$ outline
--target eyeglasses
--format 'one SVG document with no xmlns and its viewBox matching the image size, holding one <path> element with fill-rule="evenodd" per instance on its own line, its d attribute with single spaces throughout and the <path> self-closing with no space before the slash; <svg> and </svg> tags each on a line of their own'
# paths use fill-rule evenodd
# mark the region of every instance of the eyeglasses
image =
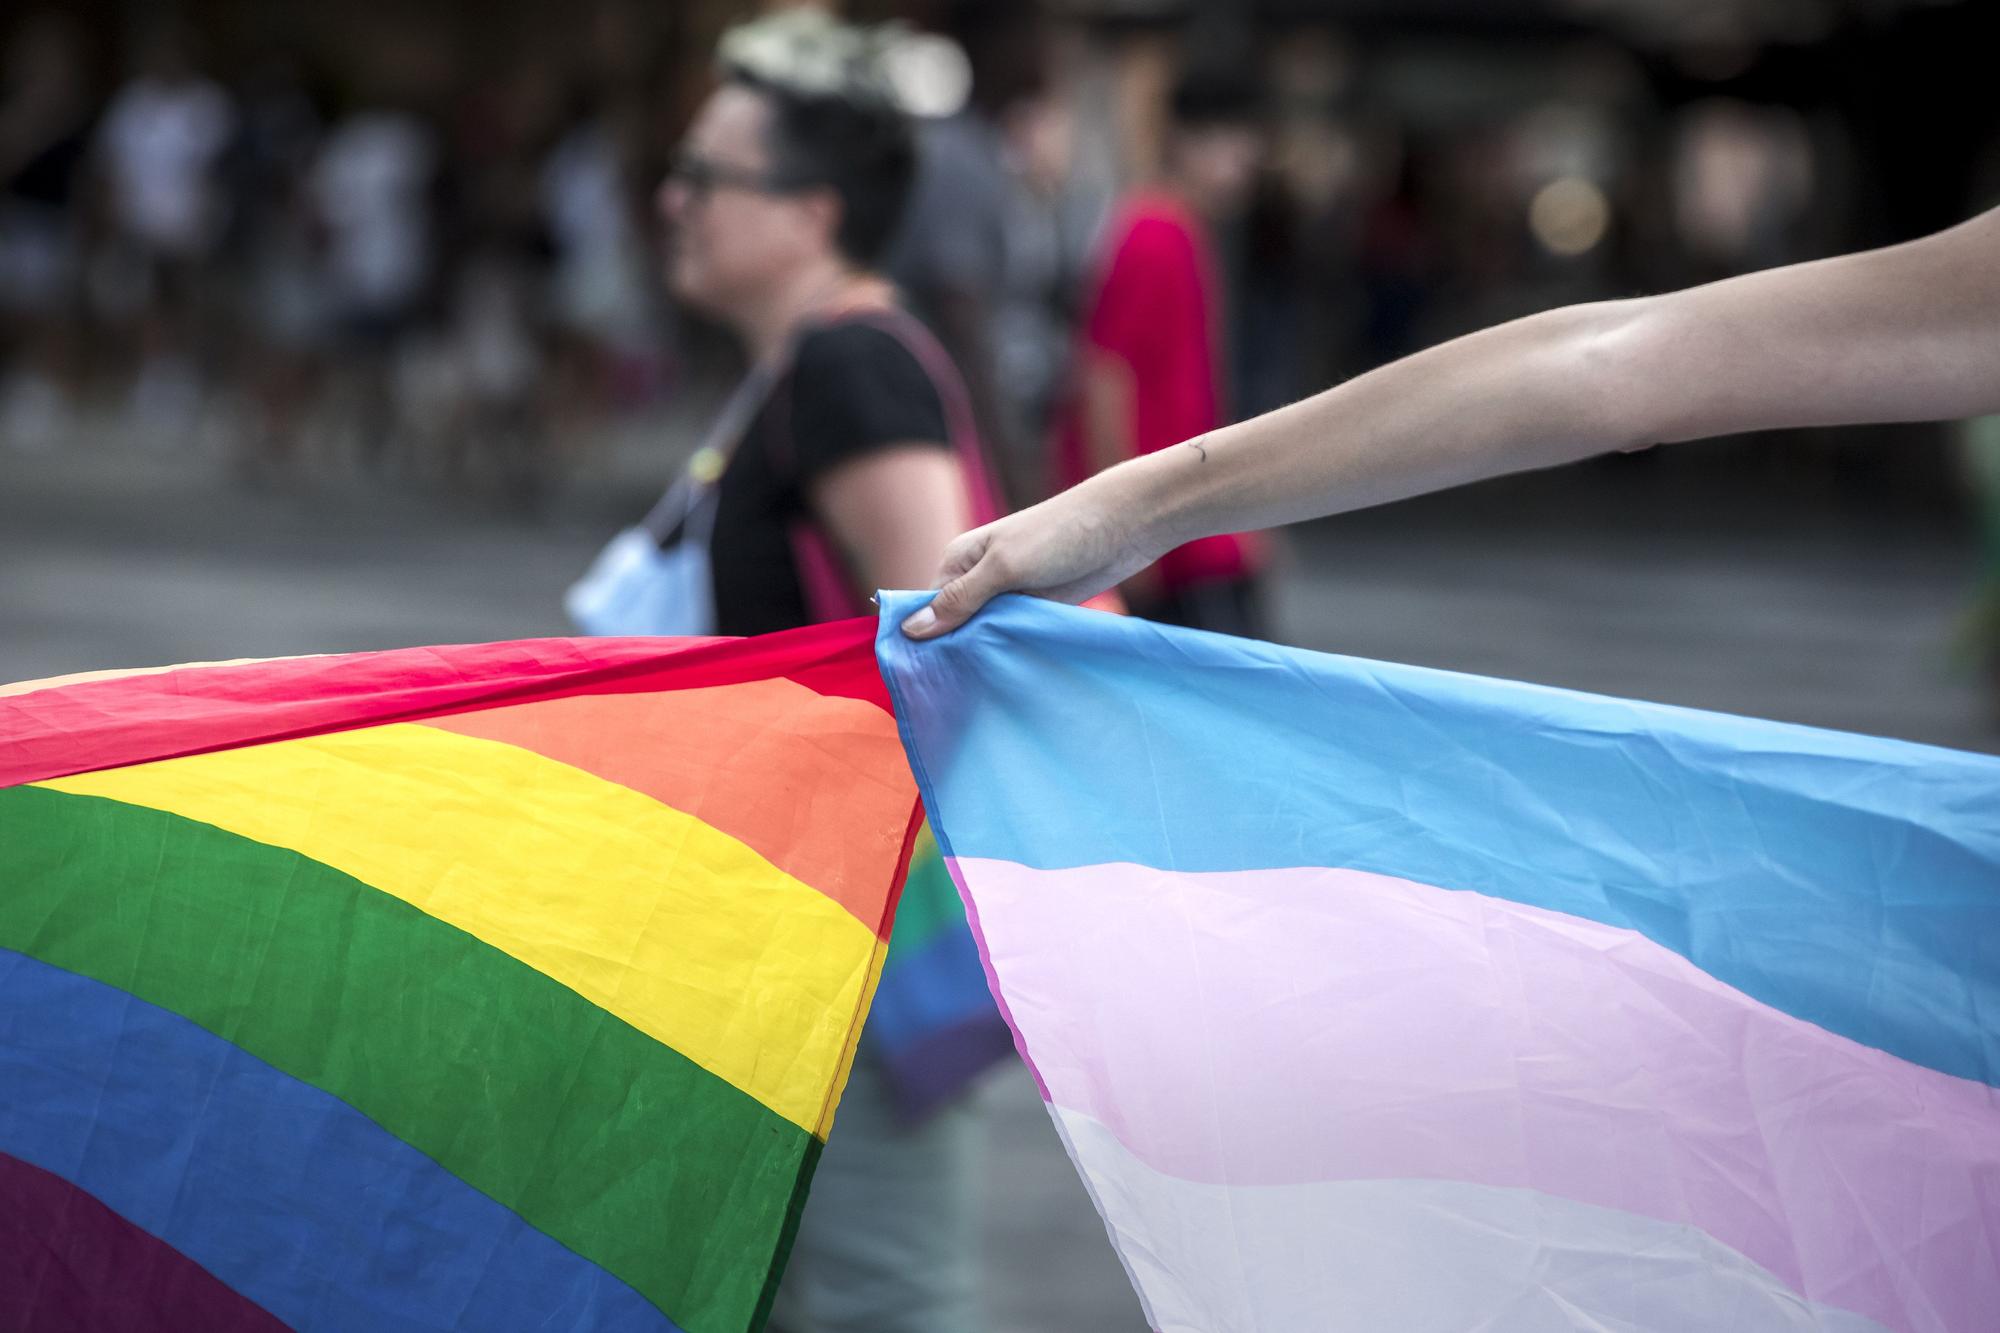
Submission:
<svg viewBox="0 0 2000 1333">
<path fill-rule="evenodd" d="M 697 200 L 704 199 L 719 189 L 730 188 L 765 194 L 793 193 L 805 187 L 771 172 L 735 167 L 685 152 L 676 156 L 668 170 L 669 179 L 681 185 Z"/>
</svg>

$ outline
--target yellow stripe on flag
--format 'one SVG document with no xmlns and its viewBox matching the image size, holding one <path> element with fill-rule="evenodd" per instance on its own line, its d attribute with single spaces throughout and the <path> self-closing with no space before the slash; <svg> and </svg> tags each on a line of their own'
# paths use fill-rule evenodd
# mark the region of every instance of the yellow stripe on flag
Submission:
<svg viewBox="0 0 2000 1333">
<path fill-rule="evenodd" d="M 39 785 L 166 811 L 297 852 L 393 895 L 537 969 L 664 1043 L 802 1127 L 825 1134 L 832 1083 L 851 1057 L 858 1008 L 880 965 L 881 941 L 848 911 L 726 834 L 637 792 L 514 746 L 417 725 L 396 724 L 167 760 L 52 780 Z"/>
</svg>

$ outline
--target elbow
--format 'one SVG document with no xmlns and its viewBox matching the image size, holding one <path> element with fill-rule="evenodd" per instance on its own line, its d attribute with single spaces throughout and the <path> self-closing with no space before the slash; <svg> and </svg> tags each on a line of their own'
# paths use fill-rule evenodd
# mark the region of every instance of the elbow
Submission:
<svg viewBox="0 0 2000 1333">
<path fill-rule="evenodd" d="M 1687 437 L 1680 433 L 1687 403 L 1678 403 L 1669 378 L 1662 373 L 1674 335 L 1661 301 L 1653 296 L 1584 305 L 1557 313 L 1570 316 L 1560 337 L 1559 383 L 1566 384 L 1577 414 L 1575 441 L 1583 455 L 1636 450 Z"/>
</svg>

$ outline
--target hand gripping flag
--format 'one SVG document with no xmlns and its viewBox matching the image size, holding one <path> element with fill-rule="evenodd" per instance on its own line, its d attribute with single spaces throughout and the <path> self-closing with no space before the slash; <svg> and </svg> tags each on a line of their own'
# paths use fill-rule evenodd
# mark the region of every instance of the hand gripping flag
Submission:
<svg viewBox="0 0 2000 1333">
<path fill-rule="evenodd" d="M 894 630 L 920 599 L 886 597 L 878 649 L 938 838 L 973 910 L 994 989 L 1157 1330 L 1545 1333 L 1556 1330 L 1992 1333 L 2000 1313 L 2000 760 L 1926 747 L 1290 650 L 1008 598 L 944 640 L 915 645 Z"/>
<path fill-rule="evenodd" d="M 761 1324 L 854 1048 L 916 826 L 915 794 L 861 621 L 751 641 L 551 640 L 214 666 L 13 687 L 0 698 L 0 1329 L 601 1329 L 739 1333 Z"/>
</svg>

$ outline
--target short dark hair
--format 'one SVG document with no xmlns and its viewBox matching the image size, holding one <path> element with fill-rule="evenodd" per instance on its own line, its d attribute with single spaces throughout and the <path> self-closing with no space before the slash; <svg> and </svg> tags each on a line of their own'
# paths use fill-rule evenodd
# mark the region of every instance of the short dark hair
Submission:
<svg viewBox="0 0 2000 1333">
<path fill-rule="evenodd" d="M 806 92 L 735 66 L 724 70 L 725 80 L 761 94 L 772 109 L 767 138 L 774 181 L 791 188 L 829 188 L 839 197 L 840 217 L 834 240 L 841 253 L 858 264 L 871 265 L 879 260 L 897 231 L 914 180 L 917 163 L 916 141 L 908 117 L 885 97 L 860 88 L 832 93 Z"/>
</svg>

